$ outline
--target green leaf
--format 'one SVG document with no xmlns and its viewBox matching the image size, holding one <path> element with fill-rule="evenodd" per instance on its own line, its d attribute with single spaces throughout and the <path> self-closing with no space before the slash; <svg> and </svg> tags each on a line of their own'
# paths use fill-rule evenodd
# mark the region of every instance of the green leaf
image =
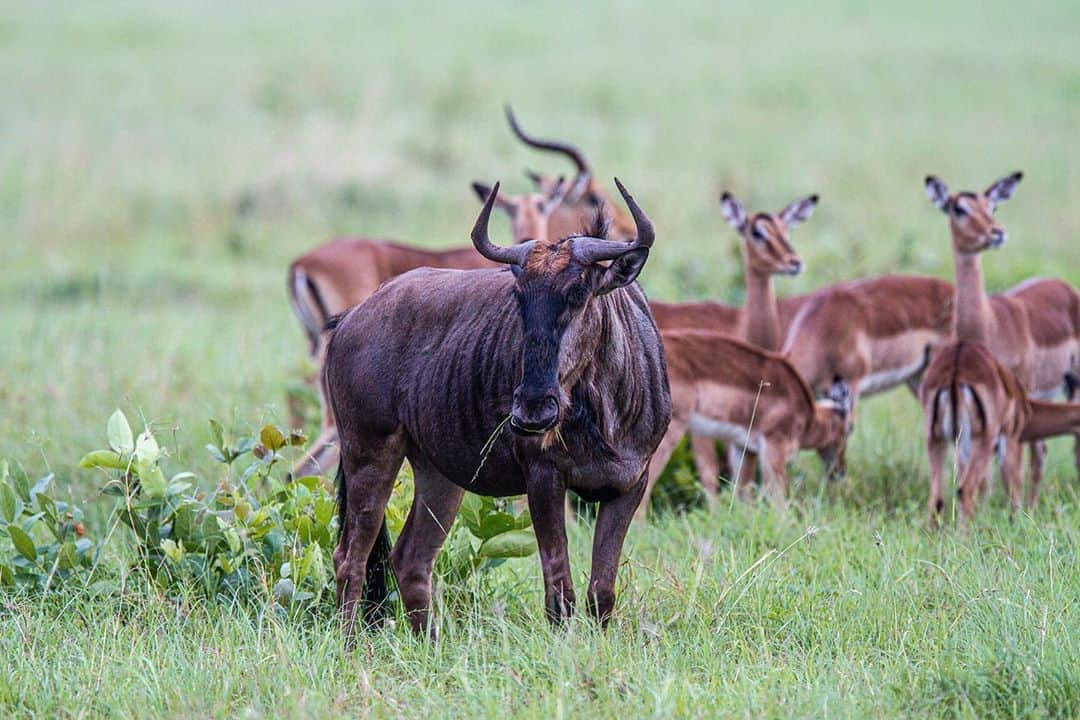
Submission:
<svg viewBox="0 0 1080 720">
<path fill-rule="evenodd" d="M 126 466 L 119 454 L 111 450 L 96 450 L 88 453 L 80 460 L 79 465 L 82 468 L 101 468 L 123 470 Z"/>
<path fill-rule="evenodd" d="M 12 486 L 18 497 L 22 498 L 23 501 L 30 502 L 29 481 L 28 477 L 20 464 L 16 462 L 10 469 L 10 478 L 12 482 Z M 6 472 L 7 466 L 5 461 L 4 466 Z M 4 471 L 3 475 L 8 475 Z"/>
<path fill-rule="evenodd" d="M 0 516 L 8 523 L 14 522 L 20 511 L 18 505 L 18 501 L 12 488 L 6 483 L 0 483 Z"/>
<path fill-rule="evenodd" d="M 522 513 L 515 518 L 515 529 L 524 529 L 530 527 L 532 523 L 530 511 L 526 507 Z"/>
<path fill-rule="evenodd" d="M 276 452 L 285 446 L 286 440 L 281 431 L 272 424 L 268 424 L 261 429 L 260 434 L 260 440 L 262 445 L 271 450 Z"/>
<path fill-rule="evenodd" d="M 214 442 L 217 448 L 224 448 L 224 433 L 223 428 L 219 422 L 214 419 L 210 419 L 209 423 L 211 434 L 211 438 Z"/>
<path fill-rule="evenodd" d="M 143 492 L 148 498 L 155 499 L 161 498 L 165 496 L 167 489 L 167 482 L 160 468 L 156 467 L 152 467 L 146 472 L 140 474 Z"/>
<path fill-rule="evenodd" d="M 160 459 L 163 454 L 158 444 L 151 431 L 148 429 L 141 432 L 135 446 L 135 456 L 139 471 L 141 473 L 148 469 Z"/>
<path fill-rule="evenodd" d="M 108 420 L 107 427 L 107 436 L 110 447 L 114 450 L 120 453 L 131 453 L 135 448 L 132 431 L 126 417 L 123 412 L 117 409 Z"/>
<path fill-rule="evenodd" d="M 34 543 L 30 536 L 15 524 L 8 526 L 7 529 L 15 548 L 22 556 L 31 561 L 35 561 L 37 553 Z"/>
<path fill-rule="evenodd" d="M 66 570 L 73 568 L 78 564 L 79 556 L 74 542 L 70 541 L 66 541 L 61 545 L 57 554 L 57 565 L 59 569 Z"/>
<path fill-rule="evenodd" d="M 501 511 L 488 512 L 483 516 L 481 521 L 480 532 L 475 534 L 480 538 L 486 540 L 498 535 L 515 529 L 515 518 L 507 512 Z"/>
<path fill-rule="evenodd" d="M 205 448 L 216 461 L 226 464 L 229 462 L 219 447 L 212 444 L 206 444 Z"/>
<path fill-rule="evenodd" d="M 6 565 L 0 565 L 0 586 L 13 587 L 16 583 L 14 573 L 12 569 Z"/>
<path fill-rule="evenodd" d="M 535 536 L 531 530 L 513 530 L 495 536 L 485 541 L 479 549 L 478 554 L 486 558 L 525 557 L 534 553 L 537 548 Z"/>
<path fill-rule="evenodd" d="M 39 479 L 30 490 L 31 501 L 37 495 L 46 493 L 50 484 L 54 477 L 55 476 L 51 473 Z"/>
<path fill-rule="evenodd" d="M 461 504 L 458 517 L 461 519 L 473 534 L 479 536 L 481 529 L 483 505 L 482 499 L 477 495 L 470 493 L 466 493 Z"/>
</svg>

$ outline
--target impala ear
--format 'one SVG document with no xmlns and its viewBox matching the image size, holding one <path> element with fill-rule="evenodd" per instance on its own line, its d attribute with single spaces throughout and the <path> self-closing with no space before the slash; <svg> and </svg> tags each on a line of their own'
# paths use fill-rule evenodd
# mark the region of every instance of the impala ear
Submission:
<svg viewBox="0 0 1080 720">
<path fill-rule="evenodd" d="M 544 178 L 541 174 L 528 168 L 525 168 L 524 173 L 537 189 L 542 188 Z"/>
<path fill-rule="evenodd" d="M 933 205 L 943 212 L 948 212 L 949 196 L 947 185 L 935 176 L 930 175 L 925 178 L 925 189 L 928 197 Z"/>
<path fill-rule="evenodd" d="M 790 227 L 804 222 L 810 218 L 819 200 L 817 193 L 804 198 L 794 201 L 782 210 L 779 215 L 781 220 Z"/>
<path fill-rule="evenodd" d="M 491 186 L 483 182 L 475 181 L 470 185 L 482 202 L 486 202 L 491 190 Z M 514 204 L 506 200 L 501 192 L 495 199 L 495 205 L 511 215 L 515 214 L 516 208 Z"/>
<path fill-rule="evenodd" d="M 1023 176 L 1023 172 L 1017 171 L 994 182 L 984 193 L 992 207 L 1011 198 Z"/>
<path fill-rule="evenodd" d="M 611 262 L 609 266 L 605 267 L 597 264 L 590 266 L 593 291 L 595 295 L 603 295 L 624 286 L 628 285 L 636 280 L 649 255 L 649 248 L 638 248 L 624 253 Z"/>
<path fill-rule="evenodd" d="M 742 204 L 729 192 L 725 191 L 721 197 L 721 208 L 722 214 L 728 223 L 741 234 L 745 229 L 747 221 L 747 217 L 746 212 Z"/>
</svg>

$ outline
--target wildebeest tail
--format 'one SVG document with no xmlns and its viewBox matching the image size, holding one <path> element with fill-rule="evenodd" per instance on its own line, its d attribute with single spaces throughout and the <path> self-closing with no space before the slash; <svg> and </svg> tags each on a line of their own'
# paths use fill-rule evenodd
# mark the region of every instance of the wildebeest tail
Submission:
<svg viewBox="0 0 1080 720">
<path fill-rule="evenodd" d="M 327 310 L 320 292 L 315 284 L 300 266 L 290 266 L 288 288 L 290 303 L 309 339 L 310 352 L 313 356 L 318 346 L 318 340 L 327 317 Z"/>
<path fill-rule="evenodd" d="M 376 627 L 382 624 L 388 611 L 388 601 L 390 593 L 389 583 L 391 543 L 386 520 L 384 515 L 378 536 L 369 556 L 367 562 L 363 605 L 365 622 L 368 627 Z"/>
</svg>

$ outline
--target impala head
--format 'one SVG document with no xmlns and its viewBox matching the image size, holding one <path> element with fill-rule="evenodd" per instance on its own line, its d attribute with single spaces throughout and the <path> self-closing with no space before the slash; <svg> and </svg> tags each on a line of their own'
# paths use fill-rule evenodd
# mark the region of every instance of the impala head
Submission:
<svg viewBox="0 0 1080 720">
<path fill-rule="evenodd" d="M 548 237 L 548 219 L 564 200 L 568 187 L 563 177 L 558 177 L 543 193 L 530 193 L 513 196 L 497 194 L 494 204 L 506 213 L 510 219 L 512 235 L 515 244 Z M 486 201 L 492 190 L 489 185 L 479 182 L 474 182 L 471 186 L 482 202 Z"/>
<path fill-rule="evenodd" d="M 487 259 L 509 265 L 515 278 L 515 292 L 523 330 L 523 342 L 521 350 L 522 375 L 513 395 L 510 425 L 519 434 L 543 434 L 557 427 L 568 404 L 570 390 L 588 361 L 590 328 L 584 326 L 585 311 L 594 298 L 630 284 L 636 279 L 648 256 L 654 237 L 652 223 L 617 179 L 620 191 L 636 223 L 637 237 L 633 243 L 615 242 L 599 236 L 575 235 L 554 242 L 543 237 L 510 247 L 495 246 L 488 238 L 489 217 L 497 197 L 498 183 L 488 196 L 472 232 L 473 245 Z"/>
<path fill-rule="evenodd" d="M 846 443 L 854 424 L 854 394 L 849 384 L 838 376 L 829 388 L 826 398 L 818 400 L 816 409 L 817 423 L 820 428 L 817 451 L 825 467 L 829 478 L 836 479 L 843 477 L 846 471 Z"/>
<path fill-rule="evenodd" d="M 788 275 L 797 275 L 803 270 L 803 262 L 791 245 L 789 239 L 790 229 L 810 218 L 818 201 L 818 195 L 814 194 L 794 201 L 777 214 L 761 212 L 748 216 L 741 202 L 729 192 L 724 192 L 721 198 L 721 210 L 726 220 L 743 238 L 746 257 L 750 270 L 763 275 L 781 274 Z"/>
<path fill-rule="evenodd" d="M 997 205 L 1011 197 L 1022 178 L 1022 173 L 1018 171 L 996 181 L 981 193 L 962 191 L 951 195 L 944 182 L 932 175 L 926 178 L 925 185 L 927 194 L 933 204 L 949 216 L 954 249 L 959 254 L 974 254 L 1003 245 L 1008 237 L 1005 229 L 995 220 L 994 215 Z"/>
</svg>

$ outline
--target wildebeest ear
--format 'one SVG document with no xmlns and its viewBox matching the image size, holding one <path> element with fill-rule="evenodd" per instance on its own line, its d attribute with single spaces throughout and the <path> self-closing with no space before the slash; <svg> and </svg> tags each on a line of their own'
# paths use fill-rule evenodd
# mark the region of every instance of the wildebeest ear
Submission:
<svg viewBox="0 0 1080 720">
<path fill-rule="evenodd" d="M 992 207 L 1011 198 L 1023 176 L 1022 172 L 1017 171 L 994 182 L 984 193 Z"/>
<path fill-rule="evenodd" d="M 470 185 L 479 198 L 482 203 L 486 201 L 491 191 L 491 186 L 483 182 L 475 181 Z M 516 206 L 512 203 L 507 201 L 501 193 L 496 198 L 495 205 L 512 216 L 516 210 Z"/>
<path fill-rule="evenodd" d="M 780 218 L 787 226 L 793 226 L 804 222 L 810 218 L 819 200 L 817 193 L 809 196 L 793 201 L 778 214 Z"/>
<path fill-rule="evenodd" d="M 747 217 L 745 209 L 738 199 L 734 197 L 731 193 L 725 191 L 721 197 L 721 210 L 724 217 L 730 225 L 740 233 L 742 233 L 746 227 Z"/>
<path fill-rule="evenodd" d="M 928 197 L 933 205 L 944 212 L 948 213 L 949 192 L 945 183 L 935 176 L 930 175 L 925 178 L 925 189 Z"/>
<path fill-rule="evenodd" d="M 626 252 L 611 262 L 609 266 L 592 265 L 590 269 L 594 294 L 602 295 L 632 283 L 637 277 L 648 258 L 649 248 L 639 248 Z"/>
</svg>

